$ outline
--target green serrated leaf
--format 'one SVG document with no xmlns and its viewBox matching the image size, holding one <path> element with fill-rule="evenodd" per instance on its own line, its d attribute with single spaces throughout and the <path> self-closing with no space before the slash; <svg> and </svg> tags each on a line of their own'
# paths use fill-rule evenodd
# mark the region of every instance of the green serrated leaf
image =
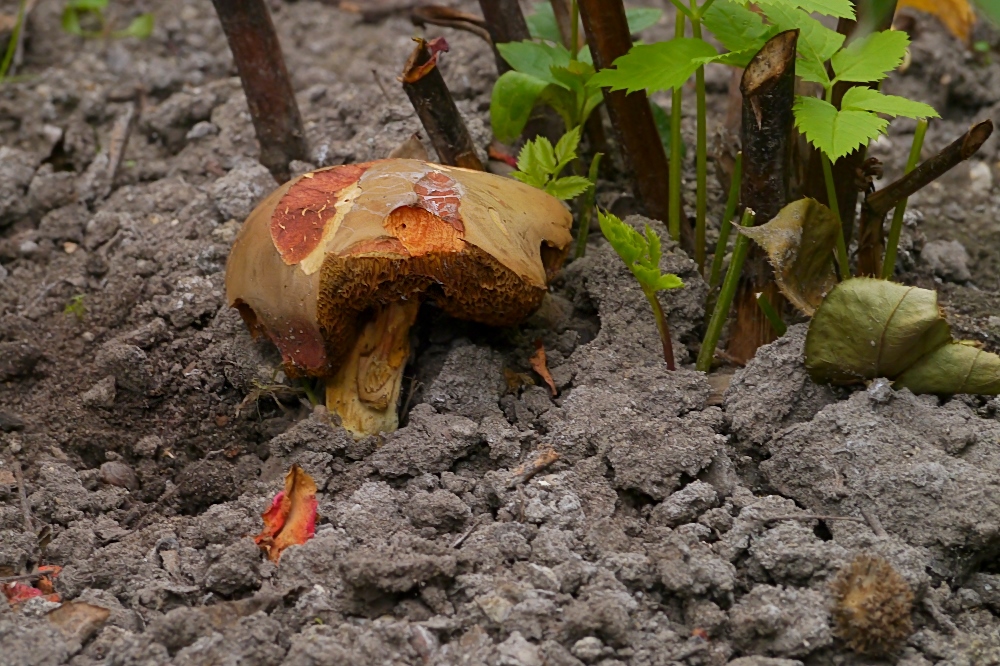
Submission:
<svg viewBox="0 0 1000 666">
<path fill-rule="evenodd" d="M 534 11 L 525 17 L 531 37 L 545 40 L 557 43 L 561 43 L 561 34 L 550 2 L 540 2 L 533 5 Z"/>
<path fill-rule="evenodd" d="M 536 172 L 513 171 L 510 175 L 515 179 L 532 187 L 543 190 L 547 182 L 547 177 L 545 177 Z"/>
<path fill-rule="evenodd" d="M 508 71 L 498 78 L 492 91 L 490 107 L 490 119 L 494 136 L 502 143 L 513 143 L 520 135 L 528 121 L 532 111 L 548 83 L 530 75 L 514 71 Z"/>
<path fill-rule="evenodd" d="M 641 8 L 626 8 L 626 17 L 630 33 L 634 35 L 651 26 L 655 25 L 660 19 L 663 14 L 662 10 L 658 8 L 646 7 Z"/>
<path fill-rule="evenodd" d="M 642 44 L 634 46 L 627 54 L 615 60 L 615 69 L 606 69 L 595 74 L 592 80 L 594 84 L 614 90 L 626 90 L 630 93 L 640 90 L 667 90 L 683 85 L 699 66 L 698 62 L 693 62 L 695 58 L 714 57 L 718 55 L 714 47 L 700 39 L 684 38 L 677 38 L 669 41 L 646 45 Z"/>
<path fill-rule="evenodd" d="M 657 233 L 647 224 L 645 228 L 645 234 L 648 244 L 648 264 L 658 270 L 659 263 L 662 256 L 661 242 Z"/>
<path fill-rule="evenodd" d="M 909 44 L 909 37 L 904 31 L 882 31 L 854 41 L 832 56 L 831 62 L 835 76 L 834 81 L 865 82 L 881 81 L 891 71 L 897 68 L 902 62 Z"/>
<path fill-rule="evenodd" d="M 676 275 L 668 273 L 669 274 L 662 274 L 654 287 L 655 291 L 674 289 L 683 287 L 684 285 L 683 281 Z"/>
<path fill-rule="evenodd" d="M 142 39 L 148 38 L 152 34 L 154 27 L 154 17 L 152 13 L 144 13 L 134 18 L 125 29 L 112 32 L 112 36 L 116 38 L 131 37 Z"/>
<path fill-rule="evenodd" d="M 759 14 L 732 0 L 717 0 L 703 15 L 703 25 L 709 31 L 730 51 L 759 50 L 766 41 L 772 29 L 764 23 L 763 19 Z"/>
<path fill-rule="evenodd" d="M 567 176 L 550 181 L 543 189 L 549 194 L 561 200 L 568 200 L 576 197 L 588 189 L 591 185 L 590 181 L 585 177 L 581 176 Z"/>
<path fill-rule="evenodd" d="M 550 84 L 543 90 L 540 98 L 542 102 L 551 107 L 560 115 L 566 127 L 573 127 L 577 124 L 578 108 L 579 101 L 578 96 L 573 92 L 557 84 Z"/>
<path fill-rule="evenodd" d="M 807 56 L 801 54 L 796 63 L 796 74 L 801 77 L 804 81 L 809 81 L 821 84 L 825 88 L 830 87 L 830 79 L 825 64 L 812 55 Z"/>
<path fill-rule="evenodd" d="M 560 45 L 526 41 L 497 44 L 497 48 L 502 56 L 515 71 L 529 74 L 548 83 L 556 83 L 551 74 L 551 67 L 556 66 L 566 67 L 571 60 L 569 51 Z"/>
<path fill-rule="evenodd" d="M 848 90 L 845 94 L 841 105 L 842 109 L 861 110 L 890 115 L 894 117 L 899 116 L 917 119 L 932 118 L 940 117 L 934 108 L 929 105 L 898 96 L 884 94 L 876 90 L 863 86 L 856 86 Z"/>
<path fill-rule="evenodd" d="M 796 125 L 811 143 L 824 153 L 832 162 L 844 156 L 877 137 L 886 130 L 888 121 L 870 112 L 853 110 L 839 111 L 825 100 L 801 96 L 796 99 L 794 110 Z"/>
<path fill-rule="evenodd" d="M 565 133 L 558 141 L 554 149 L 555 159 L 558 164 L 565 164 L 576 158 L 576 150 L 580 141 L 580 128 L 576 127 Z"/>
<path fill-rule="evenodd" d="M 833 17 L 855 19 L 855 11 L 851 0 L 782 0 L 809 13 L 817 13 Z"/>
<path fill-rule="evenodd" d="M 799 29 L 798 50 L 802 56 L 825 63 L 840 49 L 844 42 L 845 36 L 825 26 L 802 10 L 774 0 L 765 0 L 759 3 L 770 21 L 776 26 L 779 32 L 795 29 Z"/>
</svg>

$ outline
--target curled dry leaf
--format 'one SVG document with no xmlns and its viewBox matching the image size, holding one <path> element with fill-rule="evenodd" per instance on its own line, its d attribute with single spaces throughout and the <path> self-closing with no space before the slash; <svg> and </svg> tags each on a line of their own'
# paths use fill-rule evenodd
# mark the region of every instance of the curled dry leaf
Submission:
<svg viewBox="0 0 1000 666">
<path fill-rule="evenodd" d="M 540 339 L 535 341 L 536 351 L 530 359 L 530 363 L 533 370 L 543 379 L 550 390 L 552 397 L 559 395 L 556 386 L 547 366 L 547 359 L 543 341 Z"/>
<path fill-rule="evenodd" d="M 227 265 L 227 301 L 239 310 L 250 330 L 275 342 L 289 375 L 326 377 L 327 408 L 338 413 L 344 426 L 358 437 L 396 429 L 402 374 L 409 355 L 409 330 L 422 300 L 432 300 L 450 316 L 496 326 L 512 326 L 539 307 L 548 282 L 561 265 L 570 241 L 571 214 L 560 201 L 530 186 L 492 174 L 407 159 L 392 159 L 320 169 L 294 179 L 273 192 L 248 218 L 236 240 Z"/>
<path fill-rule="evenodd" d="M 968 0 L 899 0 L 896 10 L 908 7 L 934 15 L 957 37 L 963 41 L 968 42 L 976 17 L 975 13 Z"/>
<path fill-rule="evenodd" d="M 262 515 L 265 530 L 253 538 L 272 562 L 278 562 L 283 551 L 289 546 L 302 544 L 314 536 L 317 510 L 316 485 L 312 477 L 296 464 L 288 472 L 285 479 L 285 488 L 275 496 L 270 507 Z"/>
<path fill-rule="evenodd" d="M 775 280 L 781 291 L 790 302 L 807 316 L 812 316 L 820 304 L 837 282 L 832 260 L 838 229 L 838 223 L 829 208 L 813 199 L 805 198 L 787 205 L 768 223 L 755 227 L 745 227 L 734 225 L 737 230 L 750 238 L 763 248 L 774 270 Z"/>
<path fill-rule="evenodd" d="M 84 644 L 94 637 L 110 616 L 110 609 L 82 602 L 66 602 L 46 615 L 47 619 L 54 625 L 69 639 Z"/>
<path fill-rule="evenodd" d="M 833 289 L 816 312 L 806 337 L 805 364 L 814 380 L 838 383 L 854 383 L 860 380 L 884 377 L 893 380 L 895 388 L 908 388 L 915 393 L 951 394 L 955 393 L 1000 394 L 1000 358 L 971 344 L 952 340 L 950 327 L 938 308 L 937 292 L 870 278 L 854 278 L 841 283 Z"/>
</svg>

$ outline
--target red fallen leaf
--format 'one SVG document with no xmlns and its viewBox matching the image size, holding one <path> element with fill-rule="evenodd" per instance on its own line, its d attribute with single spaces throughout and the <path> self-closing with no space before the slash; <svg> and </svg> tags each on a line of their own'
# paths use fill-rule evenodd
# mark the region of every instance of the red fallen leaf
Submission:
<svg viewBox="0 0 1000 666">
<path fill-rule="evenodd" d="M 541 376 L 550 389 L 552 396 L 555 397 L 558 393 L 556 386 L 547 366 L 547 361 L 544 346 L 541 339 L 535 341 L 536 351 L 529 360 L 532 368 L 537 374 Z"/>
<path fill-rule="evenodd" d="M 254 537 L 255 542 L 265 551 L 272 562 L 278 562 L 284 549 L 292 545 L 301 545 L 314 536 L 317 507 L 316 493 L 317 489 L 314 480 L 297 464 L 292 466 L 285 479 L 285 489 L 276 495 L 267 511 L 262 514 L 265 527 L 261 533 Z"/>
<path fill-rule="evenodd" d="M 8 602 L 12 605 L 22 603 L 32 598 L 44 595 L 42 591 L 28 584 L 19 582 L 3 583 L 2 590 Z"/>
<path fill-rule="evenodd" d="M 710 640 L 708 632 L 704 628 L 698 627 L 692 630 L 692 636 L 706 641 Z"/>
</svg>

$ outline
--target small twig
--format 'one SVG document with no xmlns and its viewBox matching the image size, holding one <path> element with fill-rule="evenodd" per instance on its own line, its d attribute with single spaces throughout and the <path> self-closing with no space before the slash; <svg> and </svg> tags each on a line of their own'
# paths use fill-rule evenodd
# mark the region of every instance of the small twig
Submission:
<svg viewBox="0 0 1000 666">
<path fill-rule="evenodd" d="M 36 572 L 18 575 L 13 575 L 4 577 L 0 577 L 0 584 L 3 584 L 13 582 L 38 579 L 51 573 L 52 572 L 40 571 L 36 571 Z"/>
<path fill-rule="evenodd" d="M 953 635 L 957 633 L 958 629 L 956 626 L 931 597 L 925 596 L 923 599 L 923 605 L 936 623 L 948 634 Z"/>
<path fill-rule="evenodd" d="M 808 514 L 800 515 L 785 515 L 768 517 L 763 519 L 764 523 L 782 521 L 804 521 L 806 522 L 814 520 L 827 521 L 835 520 L 864 523 L 864 520 L 856 517 L 829 515 Z"/>
<path fill-rule="evenodd" d="M 276 32 L 265 0 L 213 0 L 241 79 L 253 123 L 260 146 L 260 161 L 280 183 L 289 179 L 289 163 L 293 160 L 306 160 L 308 152 L 303 124 Z"/>
<path fill-rule="evenodd" d="M 542 450 L 534 460 L 524 463 L 514 470 L 512 478 L 507 487 L 508 489 L 512 489 L 517 486 L 527 482 L 537 474 L 550 466 L 561 457 L 555 450 L 550 448 Z"/>
<path fill-rule="evenodd" d="M 451 548 L 457 548 L 461 546 L 477 528 L 479 524 L 479 517 L 476 517 L 472 525 L 451 544 Z"/>
<path fill-rule="evenodd" d="M 428 24 L 455 29 L 471 33 L 479 37 L 492 47 L 493 42 L 484 20 L 478 16 L 448 7 L 437 5 L 425 5 L 416 7 L 411 11 L 410 20 L 415 26 L 424 27 Z"/>
<path fill-rule="evenodd" d="M 14 459 L 11 465 L 13 469 L 18 488 L 19 495 L 24 523 L 26 531 L 35 535 L 31 514 L 30 506 L 28 502 L 27 494 L 20 463 Z"/>
<path fill-rule="evenodd" d="M 373 68 L 371 70 L 375 82 L 378 87 L 382 93 L 387 103 L 391 101 L 387 90 L 381 80 L 381 78 L 378 73 L 377 69 Z"/>
<path fill-rule="evenodd" d="M 878 517 L 871 511 L 865 508 L 861 508 L 862 515 L 869 526 L 876 535 L 880 537 L 887 537 L 888 534 L 882 525 Z"/>
<path fill-rule="evenodd" d="M 415 38 L 417 45 L 406 63 L 401 78 L 402 85 L 424 127 L 441 163 L 480 171 L 484 170 L 466 125 L 437 66 L 438 53 L 448 50 L 447 42 L 441 37 L 428 42 L 420 38 Z"/>
<path fill-rule="evenodd" d="M 132 129 L 135 123 L 137 106 L 134 102 L 128 104 L 124 112 L 116 118 L 110 134 L 108 144 L 93 161 L 82 178 L 77 190 L 82 199 L 90 203 L 107 198 L 111 192 L 116 177 L 123 159 Z"/>
</svg>

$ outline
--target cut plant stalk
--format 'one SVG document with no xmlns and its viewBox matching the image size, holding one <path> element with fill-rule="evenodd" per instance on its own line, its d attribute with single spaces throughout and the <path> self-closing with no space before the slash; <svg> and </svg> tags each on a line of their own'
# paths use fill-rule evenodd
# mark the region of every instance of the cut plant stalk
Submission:
<svg viewBox="0 0 1000 666">
<path fill-rule="evenodd" d="M 896 206 L 887 243 L 886 253 L 882 269 L 882 278 L 888 280 L 893 277 L 902 225 L 908 201 L 907 197 Z M 918 163 L 929 122 L 926 118 L 918 121 L 905 171 L 906 175 L 914 170 Z"/>
<path fill-rule="evenodd" d="M 709 282 L 710 291 L 714 291 L 718 286 L 721 280 L 721 271 L 731 230 L 731 222 L 739 204 L 739 200 L 743 167 L 743 154 L 740 150 L 735 158 L 729 194 L 724 214 L 721 221 L 719 237 L 714 255 Z"/>
<path fill-rule="evenodd" d="M 580 220 L 574 255 L 577 259 L 584 257 L 595 206 L 596 188 L 596 183 L 599 171 L 602 153 L 596 153 L 592 159 L 589 170 L 588 178 L 592 184 L 583 197 L 583 204 L 580 213 Z"/>
<path fill-rule="evenodd" d="M 735 240 L 730 266 L 727 271 L 720 295 L 707 328 L 705 337 L 702 344 L 696 364 L 696 370 L 708 373 L 710 369 L 721 334 L 739 286 L 743 267 L 751 242 L 748 236 L 738 234 Z M 748 208 L 744 211 L 741 221 L 741 226 L 750 227 L 754 225 L 755 214 L 753 210 Z"/>
<path fill-rule="evenodd" d="M 834 210 L 841 212 L 840 218 L 844 227 L 845 247 L 853 239 L 857 204 L 859 192 L 856 186 L 857 174 L 863 167 L 867 154 L 867 148 L 863 147 L 835 161 L 830 167 L 836 193 L 836 204 L 829 199 L 826 170 L 821 161 L 821 152 L 810 145 L 807 170 L 803 192 L 805 196 L 816 199 Z M 891 28 L 897 5 L 897 0 L 883 0 L 874 3 L 855 0 L 856 19 L 844 18 L 839 19 L 837 31 L 849 40 L 856 34 L 865 35 L 875 31 L 883 31 Z M 854 86 L 866 86 L 877 88 L 877 84 L 842 82 L 833 87 L 832 103 L 839 109 L 845 93 Z"/>
<path fill-rule="evenodd" d="M 781 316 L 773 306 L 770 301 L 764 293 L 758 293 L 756 296 L 758 305 L 761 309 L 767 318 L 778 337 L 782 336 L 787 332 L 787 328 Z"/>
<path fill-rule="evenodd" d="M 441 37 L 428 42 L 420 38 L 413 38 L 417 45 L 406 63 L 401 78 L 403 88 L 410 100 L 442 164 L 482 171 L 483 167 L 465 123 L 436 64 L 439 53 L 448 50 L 447 42 Z"/>
<path fill-rule="evenodd" d="M 260 161 L 280 183 L 289 179 L 289 163 L 293 160 L 307 160 L 308 152 L 303 124 L 277 36 L 265 0 L 212 0 L 227 38 L 242 84 L 260 147 Z"/>
<path fill-rule="evenodd" d="M 867 197 L 862 206 L 859 243 L 859 264 L 858 271 L 860 275 L 882 276 L 881 260 L 883 252 L 882 230 L 887 213 L 915 193 L 976 153 L 993 132 L 992 120 L 985 120 L 975 126 L 932 158 L 924 162 L 912 171 L 893 183 Z"/>
<path fill-rule="evenodd" d="M 493 48 L 498 71 L 500 75 L 512 69 L 496 48 L 497 44 L 526 40 L 530 39 L 530 32 L 518 0 L 479 0 L 479 4 L 484 17 L 486 27 L 492 40 Z"/>
<path fill-rule="evenodd" d="M 563 44 L 569 49 L 571 54 L 575 57 L 577 50 L 576 46 L 577 42 L 576 36 L 578 28 L 572 24 L 575 18 L 578 24 L 578 11 L 571 0 L 550 0 L 550 2 L 562 40 Z"/>
<path fill-rule="evenodd" d="M 789 201 L 790 160 L 795 92 L 795 64 L 798 29 L 777 34 L 755 55 L 744 72 L 741 87 L 744 102 L 742 123 L 743 173 L 741 181 L 742 204 L 755 211 L 757 223 L 763 224 L 771 220 Z M 736 318 L 727 346 L 728 354 L 739 363 L 744 363 L 753 357 L 759 347 L 775 339 L 774 330 L 757 304 L 756 294 L 763 292 L 778 311 L 783 310 L 785 301 L 774 282 L 772 270 L 763 250 L 755 246 L 749 250 L 749 256 L 735 296 Z"/>
<path fill-rule="evenodd" d="M 627 94 L 623 91 L 612 92 L 605 89 L 604 96 L 612 123 L 618 136 L 620 150 L 634 184 L 636 193 L 647 214 L 651 217 L 661 220 L 669 219 L 669 196 L 664 184 L 670 182 L 670 170 L 663 147 L 658 135 L 647 95 L 643 92 Z M 595 66 L 598 70 L 610 67 L 615 59 L 627 53 L 633 45 L 622 0 L 579 0 L 579 9 Z M 682 229 L 682 245 L 693 250 L 693 234 Z"/>
</svg>

